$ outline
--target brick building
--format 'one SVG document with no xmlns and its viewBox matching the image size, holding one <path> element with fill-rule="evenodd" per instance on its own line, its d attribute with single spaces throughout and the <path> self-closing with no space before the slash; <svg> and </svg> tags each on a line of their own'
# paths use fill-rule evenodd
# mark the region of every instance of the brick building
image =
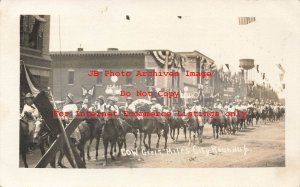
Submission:
<svg viewBox="0 0 300 187">
<path fill-rule="evenodd" d="M 106 51 L 84 51 L 81 47 L 76 51 L 51 52 L 51 58 L 53 59 L 52 68 L 53 93 L 56 100 L 63 100 L 69 91 L 74 94 L 76 100 L 82 100 L 83 96 L 82 87 L 88 90 L 94 87 L 94 95 L 93 100 L 100 95 L 107 96 L 106 92 L 107 86 L 113 84 L 110 76 L 105 76 L 104 74 L 106 70 L 132 72 L 132 76 L 124 76 L 119 78 L 115 85 L 120 86 L 124 90 L 131 92 L 131 97 L 135 99 L 142 98 L 148 99 L 148 96 L 136 96 L 136 90 L 148 91 L 152 88 L 169 90 L 172 91 L 183 91 L 183 86 L 190 86 L 197 87 L 197 78 L 195 79 L 196 83 L 194 85 L 192 80 L 186 80 L 184 76 L 147 76 L 141 77 L 135 76 L 137 71 L 162 71 L 166 70 L 170 72 L 182 72 L 183 75 L 186 68 L 193 70 L 196 70 L 195 62 L 190 59 L 187 54 L 176 53 L 168 50 L 139 50 L 121 51 L 117 49 L 110 49 Z M 99 75 L 94 77 L 88 75 L 92 69 L 98 70 Z M 212 61 L 212 60 L 198 52 L 198 55 L 207 60 Z M 119 97 L 120 102 L 125 101 L 126 97 Z M 171 104 L 173 99 L 167 99 L 167 104 Z M 167 61 L 168 66 L 163 65 Z M 186 83 L 190 81 L 190 85 Z"/>
<path fill-rule="evenodd" d="M 42 15 L 21 15 L 20 18 L 20 60 L 24 62 L 27 66 L 37 82 L 40 85 L 41 89 L 47 89 L 49 84 L 51 69 L 51 58 L 49 52 L 49 45 L 50 23 L 50 16 Z"/>
</svg>

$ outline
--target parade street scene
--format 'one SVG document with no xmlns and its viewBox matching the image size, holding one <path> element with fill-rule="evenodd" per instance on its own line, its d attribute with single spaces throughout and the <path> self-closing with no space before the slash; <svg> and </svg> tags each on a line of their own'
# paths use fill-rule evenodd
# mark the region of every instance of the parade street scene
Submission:
<svg viewBox="0 0 300 187">
<path fill-rule="evenodd" d="M 162 15 L 147 16 L 138 11 L 125 13 L 107 2 L 96 13 L 75 15 L 20 15 L 20 101 L 19 168 L 91 168 L 95 169 L 114 168 L 208 168 L 285 167 L 286 163 L 285 154 L 285 107 L 286 65 L 284 47 L 273 43 L 281 43 L 287 33 L 283 22 L 256 15 L 244 15 L 228 17 L 221 19 L 199 14 L 192 16 L 172 12 Z"/>
</svg>

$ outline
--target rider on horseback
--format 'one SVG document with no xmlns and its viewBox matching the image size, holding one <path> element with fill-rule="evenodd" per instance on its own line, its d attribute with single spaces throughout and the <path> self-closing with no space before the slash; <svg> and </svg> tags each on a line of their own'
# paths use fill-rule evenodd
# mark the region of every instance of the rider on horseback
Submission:
<svg viewBox="0 0 300 187">
<path fill-rule="evenodd" d="M 127 97 L 129 98 L 126 98 L 125 109 L 128 110 L 128 106 L 133 102 L 133 99 L 131 97 Z"/>
<path fill-rule="evenodd" d="M 29 131 L 28 130 L 29 135 L 33 135 L 34 131 L 35 128 L 40 128 L 41 122 L 42 124 L 42 119 L 37 108 L 36 107 L 33 103 L 33 99 L 34 97 L 31 93 L 27 93 L 25 96 L 25 104 L 23 108 L 23 110 L 21 114 L 21 119 L 27 122 Z M 33 136 L 31 137 L 34 138 Z M 33 139 L 32 140 L 33 142 Z"/>
<path fill-rule="evenodd" d="M 117 116 L 118 116 L 120 112 L 119 113 L 119 108 L 117 104 L 117 98 L 115 97 L 108 97 L 107 99 L 108 103 L 105 106 L 106 110 L 113 112 L 115 112 Z M 120 136 L 122 132 L 122 128 L 121 123 L 119 120 L 120 120 L 120 118 L 112 117 L 111 118 L 114 128 L 115 126 L 118 133 L 118 136 Z"/>
<path fill-rule="evenodd" d="M 77 106 L 74 102 L 74 95 L 70 93 L 68 93 L 66 98 L 65 103 L 63 107 L 62 112 L 66 113 L 67 111 L 69 115 L 68 116 L 64 116 L 63 120 L 67 126 L 73 119 L 74 119 L 76 115 L 76 111 L 78 110 Z M 79 142 L 81 138 L 80 132 L 78 128 L 78 126 L 72 134 L 71 134 L 70 138 L 74 139 L 75 145 L 79 144 Z"/>
<path fill-rule="evenodd" d="M 196 100 L 194 100 L 193 104 L 194 102 L 194 104 L 191 109 L 190 112 L 202 112 L 202 105 L 201 107 L 200 103 L 198 99 Z M 195 116 L 193 117 L 195 117 L 197 122 L 199 126 L 203 126 L 204 125 L 203 118 L 199 115 Z"/>
</svg>

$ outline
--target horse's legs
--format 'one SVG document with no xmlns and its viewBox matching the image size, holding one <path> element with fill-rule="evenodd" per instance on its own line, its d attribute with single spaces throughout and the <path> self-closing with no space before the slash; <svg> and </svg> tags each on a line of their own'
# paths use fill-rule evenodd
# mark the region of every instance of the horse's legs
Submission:
<svg viewBox="0 0 300 187">
<path fill-rule="evenodd" d="M 117 140 L 119 151 L 117 156 L 120 157 L 121 155 L 121 150 L 123 143 L 123 139 L 122 139 L 118 141 Z"/>
<path fill-rule="evenodd" d="M 161 135 L 161 132 L 158 128 L 157 132 L 158 130 L 157 134 L 158 136 L 157 145 L 156 143 L 156 148 L 159 148 L 159 143 Z"/>
<path fill-rule="evenodd" d="M 165 144 L 164 149 L 168 148 L 167 147 L 167 145 L 168 133 L 166 129 L 165 129 L 163 133 L 163 134 L 165 138 Z M 174 128 L 174 132 L 175 134 L 175 130 Z M 178 136 L 177 137 L 178 139 Z"/>
<path fill-rule="evenodd" d="M 84 164 L 86 164 L 85 159 L 85 151 L 84 153 L 85 142 L 81 142 L 78 146 L 78 148 L 80 152 L 80 156 L 82 159 Z"/>
<path fill-rule="evenodd" d="M 91 137 L 87 146 L 87 157 L 89 161 L 91 158 L 89 152 L 90 152 L 89 149 L 90 151 L 90 146 L 93 140 L 93 137 Z"/>
<path fill-rule="evenodd" d="M 113 155 L 113 148 L 115 153 L 116 151 L 116 142 L 111 141 L 111 145 L 110 154 L 112 160 L 116 160 L 115 159 Z"/>
<path fill-rule="evenodd" d="M 126 140 L 126 135 L 124 138 L 124 148 L 126 151 L 127 147 Z"/>
<path fill-rule="evenodd" d="M 213 125 L 213 136 L 215 140 L 216 138 L 216 134 L 215 136 L 216 131 L 216 127 L 217 126 Z"/>
<path fill-rule="evenodd" d="M 147 150 L 148 149 L 148 145 L 146 144 L 145 140 L 147 136 L 147 133 L 146 132 L 144 133 L 143 142 L 146 149 Z"/>
<path fill-rule="evenodd" d="M 151 133 L 149 133 L 148 138 L 149 151 L 150 149 L 151 151 Z"/>
<path fill-rule="evenodd" d="M 191 130 L 189 130 L 189 147 L 191 144 Z"/>
<path fill-rule="evenodd" d="M 42 142 L 39 143 L 39 148 L 43 157 L 44 153 L 45 155 L 44 143 Z"/>
<path fill-rule="evenodd" d="M 194 132 L 193 137 L 193 145 L 195 145 L 195 138 L 196 132 Z"/>
<path fill-rule="evenodd" d="M 96 160 L 98 160 L 98 152 L 100 139 L 100 135 L 99 137 L 96 137 Z"/>
<path fill-rule="evenodd" d="M 185 139 L 185 141 L 187 137 L 186 136 L 186 126 L 184 124 L 183 128 Z"/>
<path fill-rule="evenodd" d="M 176 142 L 178 141 L 179 131 L 180 127 L 178 127 L 177 130 L 177 135 L 175 143 Z"/>
<path fill-rule="evenodd" d="M 171 139 L 173 139 L 174 140 L 172 136 L 173 130 L 171 127 L 170 131 L 170 135 Z"/>
<path fill-rule="evenodd" d="M 139 130 L 140 141 L 139 148 L 141 150 L 142 141 L 143 137 L 141 130 Z M 144 139 L 145 141 L 145 138 Z M 145 143 L 144 142 L 144 144 L 145 144 Z"/>
<path fill-rule="evenodd" d="M 103 166 L 106 166 L 107 164 L 107 154 L 108 144 L 108 140 L 103 140 L 104 147 L 104 151 L 105 161 L 103 164 Z"/>
<path fill-rule="evenodd" d="M 134 143 L 134 148 L 138 147 L 137 146 L 136 141 L 137 143 L 137 135 L 138 137 L 137 132 L 133 131 L 133 134 L 135 138 Z"/>
<path fill-rule="evenodd" d="M 63 149 L 61 149 L 59 155 L 58 161 L 58 165 L 62 168 L 66 168 L 67 167 L 62 164 L 62 160 L 64 156 Z"/>
<path fill-rule="evenodd" d="M 24 165 L 25 168 L 28 168 L 27 157 L 26 159 L 27 146 L 24 146 L 21 151 L 21 154 Z"/>
<path fill-rule="evenodd" d="M 204 127 L 205 126 L 200 126 L 199 133 L 199 144 L 202 143 L 202 138 Z"/>
<path fill-rule="evenodd" d="M 121 138 L 119 137 L 115 144 L 113 145 L 113 149 L 115 156 L 116 154 L 116 150 L 117 142 L 121 140 L 118 140 Z"/>
</svg>

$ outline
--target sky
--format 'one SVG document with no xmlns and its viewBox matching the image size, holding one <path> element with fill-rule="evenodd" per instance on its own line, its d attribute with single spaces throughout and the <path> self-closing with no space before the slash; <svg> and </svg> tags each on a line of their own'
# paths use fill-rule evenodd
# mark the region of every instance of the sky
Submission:
<svg viewBox="0 0 300 187">
<path fill-rule="evenodd" d="M 229 64 L 231 71 L 235 72 L 239 71 L 239 58 L 251 58 L 255 60 L 255 65 L 259 64 L 259 72 L 265 72 L 268 80 L 273 87 L 280 85 L 279 78 L 279 70 L 275 64 L 282 64 L 283 68 L 288 61 L 286 53 L 290 44 L 294 42 L 293 35 L 299 33 L 299 24 L 295 25 L 295 16 L 290 9 L 295 6 L 281 1 L 242 1 L 238 4 L 234 1 L 219 2 L 214 5 L 208 1 L 197 2 L 193 0 L 181 1 L 138 1 L 128 0 L 124 1 L 105 0 L 95 2 L 95 4 L 79 4 L 66 14 L 62 12 L 51 16 L 50 45 L 50 51 L 74 51 L 81 45 L 85 51 L 104 51 L 111 47 L 125 50 L 168 49 L 172 51 L 198 51 L 213 59 L 219 68 L 225 64 Z M 241 16 L 256 17 L 256 22 L 246 25 L 239 25 L 237 19 Z M 248 73 L 253 78 L 261 78 L 254 69 Z M 126 15 L 130 15 L 130 20 L 126 20 Z M 61 40 L 61 48 L 60 46 L 59 31 Z M 76 11 L 79 7 L 81 11 Z M 177 18 L 182 15 L 182 19 Z"/>
</svg>

